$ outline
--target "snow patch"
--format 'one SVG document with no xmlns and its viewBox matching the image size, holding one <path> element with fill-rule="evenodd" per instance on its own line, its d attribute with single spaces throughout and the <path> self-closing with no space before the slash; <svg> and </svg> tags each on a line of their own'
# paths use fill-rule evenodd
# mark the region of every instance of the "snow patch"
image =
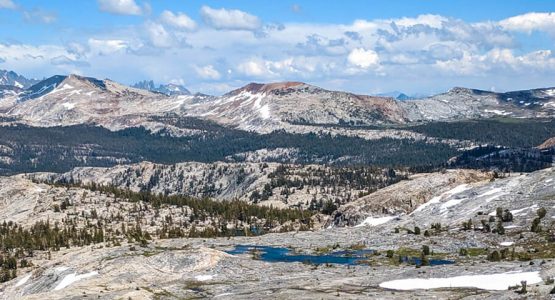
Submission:
<svg viewBox="0 0 555 300">
<path fill-rule="evenodd" d="M 462 192 L 471 188 L 468 184 L 462 184 L 438 196 L 434 197 L 429 201 L 421 205 L 412 212 L 411 215 L 416 212 L 422 211 L 425 208 L 433 204 L 439 203 L 442 199 Z"/>
<path fill-rule="evenodd" d="M 69 84 L 65 83 L 63 85 L 56 87 L 56 88 L 53 92 L 53 93 L 55 92 L 59 92 L 70 89 L 71 89 L 75 88 Z"/>
<path fill-rule="evenodd" d="M 55 290 L 60 290 L 80 280 L 92 277 L 98 275 L 98 272 L 94 271 L 87 273 L 78 275 L 75 273 L 70 274 L 65 276 L 61 282 L 53 289 Z"/>
<path fill-rule="evenodd" d="M 442 278 L 417 278 L 396 280 L 384 282 L 379 285 L 380 287 L 388 289 L 403 290 L 427 289 L 444 288 L 472 288 L 472 287 L 480 289 L 491 290 L 507 290 L 509 286 L 520 285 L 521 281 L 526 281 L 528 285 L 535 284 L 543 281 L 542 279 L 537 271 L 535 272 L 515 272 L 484 275 L 470 275 Z"/>
<path fill-rule="evenodd" d="M 269 119 L 270 117 L 270 112 L 268 104 L 266 104 L 259 109 L 260 115 L 262 119 Z"/>
<path fill-rule="evenodd" d="M 511 112 L 507 112 L 500 110 L 491 110 L 485 109 L 487 110 L 483 110 L 487 113 L 492 113 L 498 115 L 508 115 L 512 114 Z"/>
<path fill-rule="evenodd" d="M 67 103 L 63 103 L 62 106 L 68 110 L 71 110 L 75 108 L 75 104 L 74 103 L 70 103 L 66 102 Z"/>
<path fill-rule="evenodd" d="M 370 217 L 366 218 L 363 222 L 355 226 L 355 227 L 370 226 L 377 226 L 388 222 L 398 217 L 396 216 L 387 216 L 385 217 L 380 217 L 376 218 L 374 217 Z"/>
<path fill-rule="evenodd" d="M 514 244 L 514 242 L 508 241 L 506 242 L 502 242 L 498 245 L 503 246 L 510 246 Z"/>
<path fill-rule="evenodd" d="M 28 274 L 17 282 L 15 286 L 16 287 L 22 286 L 23 285 L 30 279 L 32 274 L 30 273 Z"/>
<path fill-rule="evenodd" d="M 195 278 L 197 281 L 206 281 L 211 280 L 216 276 L 214 275 L 199 275 L 195 276 Z"/>
</svg>

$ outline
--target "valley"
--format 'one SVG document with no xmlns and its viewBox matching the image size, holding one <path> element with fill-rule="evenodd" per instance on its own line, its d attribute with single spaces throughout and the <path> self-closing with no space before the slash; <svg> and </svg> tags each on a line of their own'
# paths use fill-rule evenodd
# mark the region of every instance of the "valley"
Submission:
<svg viewBox="0 0 555 300">
<path fill-rule="evenodd" d="M 177 299 L 200 298 L 239 299 L 277 298 L 324 299 L 404 298 L 511 299 L 523 296 L 544 299 L 555 293 L 555 192 L 554 95 L 551 88 L 499 93 L 457 87 L 436 96 L 405 100 L 328 90 L 301 82 L 252 83 L 219 96 L 193 94 L 181 85 L 144 81 L 130 87 L 116 82 L 75 75 L 53 77 L 16 86 L 24 77 L 11 74 L 0 96 L 0 299 L 62 299 L 88 297 L 104 299 Z"/>
</svg>

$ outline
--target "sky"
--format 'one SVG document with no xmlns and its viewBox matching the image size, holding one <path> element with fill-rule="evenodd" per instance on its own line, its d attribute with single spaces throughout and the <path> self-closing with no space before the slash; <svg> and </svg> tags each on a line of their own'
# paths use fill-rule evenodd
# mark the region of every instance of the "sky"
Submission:
<svg viewBox="0 0 555 300">
<path fill-rule="evenodd" d="M 12 70 L 28 77 L 39 78 L 72 73 L 131 84 L 141 80 L 153 80 L 157 83 L 178 83 L 195 92 L 221 94 L 252 82 L 302 81 L 328 89 L 341 90 L 364 94 L 376 94 L 397 91 L 419 95 L 437 93 L 458 86 L 497 91 L 503 91 L 555 86 L 555 1 L 513 0 L 449 0 L 301 1 L 297 0 L 265 1 L 239 0 L 235 1 L 155 0 L 48 0 L 0 0 L 0 69 Z"/>
</svg>

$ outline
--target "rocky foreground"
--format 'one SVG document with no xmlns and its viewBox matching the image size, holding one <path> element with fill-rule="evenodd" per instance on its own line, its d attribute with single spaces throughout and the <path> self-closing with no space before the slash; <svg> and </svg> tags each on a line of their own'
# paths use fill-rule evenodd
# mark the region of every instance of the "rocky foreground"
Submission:
<svg viewBox="0 0 555 300">
<path fill-rule="evenodd" d="M 324 228 L 298 232 L 272 233 L 253 237 L 152 239 L 145 243 L 123 241 L 119 243 L 107 242 L 55 251 L 36 251 L 30 259 L 31 265 L 17 269 L 17 277 L 0 285 L 0 299 L 68 299 L 88 297 L 106 299 L 169 299 L 180 298 L 259 299 L 263 298 L 282 299 L 296 298 L 305 299 L 336 298 L 425 299 L 433 297 L 443 299 L 513 299 L 523 297 L 538 299 L 549 298 L 554 287 L 555 267 L 555 246 L 553 236 L 553 221 L 555 217 L 555 167 L 532 173 L 496 178 L 484 173 L 469 171 L 452 171 L 423 175 L 398 183 L 345 205 L 330 218 Z M 79 199 L 83 205 L 77 214 L 92 210 L 102 214 L 116 204 L 106 205 L 114 199 L 75 188 L 55 187 L 17 176 L 0 178 L 0 209 L 2 219 L 29 225 L 37 219 L 62 220 L 73 214 L 76 205 L 70 209 L 53 212 L 52 205 L 64 197 Z M 370 249 L 357 264 L 317 264 L 298 262 L 271 262 L 256 250 L 234 255 L 226 253 L 238 245 L 261 245 L 289 248 L 295 253 L 318 256 L 333 255 L 336 251 Z M 169 207 L 161 208 L 161 215 L 180 215 Z M 387 190 L 407 191 L 407 198 L 403 201 L 401 196 Z M 152 218 L 154 234 L 158 221 L 154 215 L 147 215 L 146 219 Z M 118 207 L 131 210 L 133 205 L 120 202 Z M 420 262 L 403 261 L 407 257 L 419 258 Z M 434 265 L 434 261 L 450 263 Z M 525 290 L 521 281 L 527 281 Z"/>
</svg>

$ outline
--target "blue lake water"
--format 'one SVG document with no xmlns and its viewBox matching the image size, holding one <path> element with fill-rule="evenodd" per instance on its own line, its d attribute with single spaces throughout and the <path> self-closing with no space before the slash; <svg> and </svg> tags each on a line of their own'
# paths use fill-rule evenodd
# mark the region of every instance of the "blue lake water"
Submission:
<svg viewBox="0 0 555 300">
<path fill-rule="evenodd" d="M 302 254 L 294 253 L 291 249 L 282 247 L 263 246 L 251 245 L 236 245 L 233 250 L 225 251 L 229 254 L 235 255 L 240 254 L 248 254 L 255 250 L 257 254 L 257 259 L 268 262 L 297 262 L 315 264 L 331 264 L 354 265 L 360 264 L 376 251 L 368 249 L 356 250 L 345 250 L 332 252 L 325 254 Z M 453 264 L 455 261 L 435 259 L 429 259 L 430 266 L 436 265 Z M 407 257 L 402 260 L 406 263 L 419 265 L 421 262 L 420 258 L 412 257 Z"/>
</svg>

